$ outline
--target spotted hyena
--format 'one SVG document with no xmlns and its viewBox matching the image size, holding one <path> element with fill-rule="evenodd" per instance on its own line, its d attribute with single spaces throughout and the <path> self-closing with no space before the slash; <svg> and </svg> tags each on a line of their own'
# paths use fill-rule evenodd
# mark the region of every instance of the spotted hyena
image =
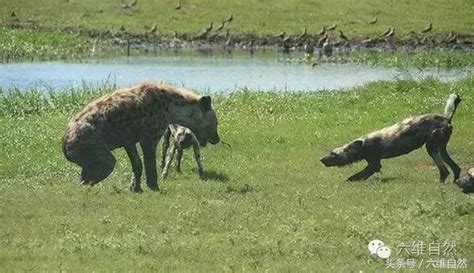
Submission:
<svg viewBox="0 0 474 273">
<path fill-rule="evenodd" d="M 77 164 L 82 168 L 81 177 L 81 184 L 93 185 L 108 177 L 113 170 L 116 162 L 111 151 L 117 148 L 124 148 L 131 162 L 133 174 L 131 190 L 135 192 L 141 192 L 140 180 L 142 172 L 142 162 L 137 151 L 136 143 L 139 143 L 143 153 L 147 185 L 151 190 L 160 190 L 157 181 L 156 158 L 157 144 L 167 128 L 169 124 L 180 124 L 192 129 L 200 144 L 205 145 L 208 141 L 214 145 L 220 141 L 217 129 L 217 119 L 209 96 L 200 96 L 187 89 L 174 87 L 160 83 L 146 83 L 134 87 L 117 90 L 91 102 L 70 120 L 62 143 L 64 155 L 68 160 Z"/>
<path fill-rule="evenodd" d="M 451 94 L 447 101 L 444 115 L 434 114 L 422 115 L 406 119 L 401 122 L 394 125 L 371 133 L 333 150 L 327 155 L 320 160 L 326 167 L 337 166 L 341 167 L 362 160 L 366 160 L 368 164 L 366 168 L 359 172 L 348 178 L 349 181 L 364 180 L 368 178 L 381 169 L 381 159 L 397 157 L 409 153 L 414 150 L 419 148 L 426 143 L 427 152 L 431 156 L 439 170 L 441 183 L 445 181 L 449 173 L 445 165 L 446 162 L 454 173 L 454 180 L 458 180 L 460 173 L 460 167 L 452 160 L 447 151 L 446 147 L 452 133 L 452 127 L 451 122 L 457 106 L 461 100 L 457 94 Z"/>
<path fill-rule="evenodd" d="M 171 164 L 176 152 L 176 168 L 178 172 L 181 172 L 181 162 L 184 149 L 188 148 L 193 147 L 194 156 L 198 169 L 198 175 L 201 176 L 203 175 L 203 168 L 201 159 L 200 150 L 199 144 L 197 139 L 193 132 L 188 128 L 175 124 L 171 124 L 165 133 L 163 137 L 162 160 L 161 167 L 163 168 L 162 175 L 163 179 L 167 177 L 169 170 Z M 173 146 L 170 155 L 166 159 L 167 152 L 170 145 L 170 138 L 172 138 L 172 142 Z"/>
</svg>

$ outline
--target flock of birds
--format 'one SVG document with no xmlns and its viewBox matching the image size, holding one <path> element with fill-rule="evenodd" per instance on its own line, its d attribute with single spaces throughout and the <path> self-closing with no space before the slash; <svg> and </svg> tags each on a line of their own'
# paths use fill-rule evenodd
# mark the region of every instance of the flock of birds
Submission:
<svg viewBox="0 0 474 273">
<path fill-rule="evenodd" d="M 206 27 L 194 35 L 179 35 L 175 30 L 171 44 L 174 48 L 178 43 L 183 43 L 182 38 L 186 41 L 202 41 L 210 43 L 218 41 L 223 42 L 224 47 L 229 49 L 235 46 L 249 50 L 252 54 L 256 46 L 279 45 L 283 53 L 287 53 L 298 48 L 303 49 L 307 58 L 311 57 L 315 51 L 315 48 L 319 48 L 319 54 L 329 57 L 333 54 L 333 47 L 350 47 L 351 43 L 369 46 L 379 42 L 391 42 L 396 33 L 395 27 L 391 26 L 376 37 L 371 38 L 367 37 L 363 40 L 351 39 L 335 24 L 328 26 L 323 26 L 321 30 L 313 35 L 309 34 L 307 28 L 304 28 L 303 32 L 296 36 L 289 35 L 284 31 L 275 35 L 261 38 L 256 38 L 240 39 L 236 36 L 231 35 L 229 29 L 223 31 L 225 27 L 234 20 L 234 15 L 230 14 L 226 19 L 216 24 L 212 22 Z M 125 11 L 133 11 L 137 6 L 139 0 L 133 0 L 127 3 L 122 0 L 119 7 Z M 150 27 L 146 27 L 145 36 L 147 39 L 157 35 L 159 25 L 155 24 Z M 443 41 L 448 44 L 459 43 L 458 37 L 452 30 Z M 123 25 L 119 27 L 119 33 L 126 37 L 127 43 L 130 43 L 129 38 L 133 37 L 133 33 L 128 33 Z M 433 24 L 429 22 L 429 25 L 421 30 L 419 34 L 423 35 L 433 31 Z M 174 10 L 182 10 L 182 5 L 181 0 L 177 0 Z M 378 23 L 378 17 L 375 17 L 365 24 L 374 25 Z M 420 41 L 422 45 L 427 41 L 427 36 L 422 36 Z M 13 11 L 10 16 L 15 19 L 18 15 Z M 414 37 L 416 42 L 420 37 Z M 335 34 L 337 29 L 338 36 Z"/>
</svg>

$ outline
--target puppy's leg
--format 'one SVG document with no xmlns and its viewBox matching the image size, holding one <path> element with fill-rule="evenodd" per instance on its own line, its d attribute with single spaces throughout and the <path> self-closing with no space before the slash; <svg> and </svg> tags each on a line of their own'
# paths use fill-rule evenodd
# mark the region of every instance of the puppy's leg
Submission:
<svg viewBox="0 0 474 273">
<path fill-rule="evenodd" d="M 165 132 L 163 136 L 162 154 L 161 167 L 163 169 L 165 165 L 166 161 L 166 157 L 170 143 L 170 139 L 171 133 L 170 129 L 168 128 Z"/>
<path fill-rule="evenodd" d="M 181 162 L 183 154 L 183 150 L 182 148 L 178 148 L 177 150 L 176 163 L 176 169 L 178 173 L 181 173 Z"/>
<path fill-rule="evenodd" d="M 382 167 L 379 159 L 374 161 L 368 161 L 368 164 L 366 168 L 365 168 L 361 171 L 353 175 L 346 180 L 350 181 L 354 181 L 365 180 L 367 179 L 375 173 L 380 171 L 381 167 Z"/>
<path fill-rule="evenodd" d="M 441 154 L 440 147 L 435 144 L 431 142 L 427 142 L 426 147 L 428 153 L 433 160 L 437 167 L 439 171 L 440 175 L 440 181 L 441 183 L 445 182 L 446 179 L 449 174 L 449 172 L 444 164 L 443 158 L 442 158 Z"/>
<path fill-rule="evenodd" d="M 442 159 L 446 162 L 453 172 L 454 176 L 454 182 L 460 177 L 461 169 L 454 161 L 449 155 L 446 149 L 446 146 L 444 146 L 440 148 L 440 151 Z"/>
<path fill-rule="evenodd" d="M 142 192 L 142 190 L 140 184 L 143 166 L 140 158 L 135 144 L 133 144 L 133 145 L 125 147 L 125 149 L 129 158 L 131 162 L 132 168 L 134 175 L 133 175 L 130 189 L 134 192 Z"/>
<path fill-rule="evenodd" d="M 195 160 L 198 168 L 198 175 L 201 177 L 203 174 L 203 167 L 201 159 L 199 143 L 198 144 L 197 140 L 193 142 L 193 148 Z"/>
<path fill-rule="evenodd" d="M 165 179 L 168 175 L 169 169 L 175 154 L 177 147 L 178 146 L 174 145 L 172 151 L 171 149 L 171 154 L 169 155 L 167 159 L 161 175 L 162 179 Z"/>
</svg>

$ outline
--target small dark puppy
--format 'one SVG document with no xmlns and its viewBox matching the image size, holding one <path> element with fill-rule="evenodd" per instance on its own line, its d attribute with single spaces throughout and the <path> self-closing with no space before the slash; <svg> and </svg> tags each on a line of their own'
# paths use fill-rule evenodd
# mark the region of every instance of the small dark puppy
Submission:
<svg viewBox="0 0 474 273">
<path fill-rule="evenodd" d="M 446 147 L 452 133 L 451 121 L 458 105 L 461 100 L 459 96 L 455 94 L 451 94 L 448 99 L 445 108 L 444 115 L 434 114 L 422 115 L 408 118 L 394 125 L 371 133 L 333 150 L 327 155 L 321 158 L 321 162 L 327 167 L 337 166 L 340 167 L 363 160 L 368 161 L 368 167 L 348 178 L 349 181 L 365 180 L 381 169 L 381 159 L 397 157 L 409 153 L 414 150 L 419 148 L 426 143 L 427 152 L 431 156 L 439 170 L 441 183 L 445 181 L 449 173 L 444 163 L 448 164 L 454 174 L 454 180 L 458 180 L 460 173 L 460 167 L 449 157 Z"/>
<path fill-rule="evenodd" d="M 466 175 L 462 177 L 455 182 L 462 190 L 465 193 L 473 193 L 474 191 L 474 168 L 471 168 Z"/>
</svg>

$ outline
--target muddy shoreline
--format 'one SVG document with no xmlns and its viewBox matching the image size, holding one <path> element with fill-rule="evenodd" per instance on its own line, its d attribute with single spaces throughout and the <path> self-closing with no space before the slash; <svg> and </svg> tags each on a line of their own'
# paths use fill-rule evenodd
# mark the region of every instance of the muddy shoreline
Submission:
<svg viewBox="0 0 474 273">
<path fill-rule="evenodd" d="M 441 51 L 452 50 L 470 52 L 474 51 L 474 34 L 457 34 L 453 33 L 445 34 L 425 34 L 413 32 L 402 37 L 395 36 L 387 37 L 380 36 L 376 37 L 346 37 L 342 38 L 338 30 L 327 31 L 322 34 L 303 33 L 296 35 L 288 35 L 284 33 L 277 35 L 269 35 L 263 36 L 251 34 L 235 34 L 227 32 L 200 34 L 175 33 L 171 36 L 154 32 L 131 32 L 124 30 L 107 31 L 77 27 L 67 27 L 60 29 L 55 29 L 42 26 L 33 21 L 17 21 L 2 23 L 1 27 L 35 30 L 46 32 L 64 32 L 79 35 L 90 39 L 93 47 L 101 51 L 113 50 L 140 51 L 148 52 L 154 50 L 231 50 L 235 49 L 252 51 L 264 49 L 270 49 L 288 53 L 292 51 L 302 51 L 306 45 L 311 44 L 316 52 L 321 49 L 323 42 L 327 40 L 329 44 L 337 50 L 386 51 L 392 51 L 399 50 L 411 52 L 430 50 L 437 50 Z"/>
</svg>

